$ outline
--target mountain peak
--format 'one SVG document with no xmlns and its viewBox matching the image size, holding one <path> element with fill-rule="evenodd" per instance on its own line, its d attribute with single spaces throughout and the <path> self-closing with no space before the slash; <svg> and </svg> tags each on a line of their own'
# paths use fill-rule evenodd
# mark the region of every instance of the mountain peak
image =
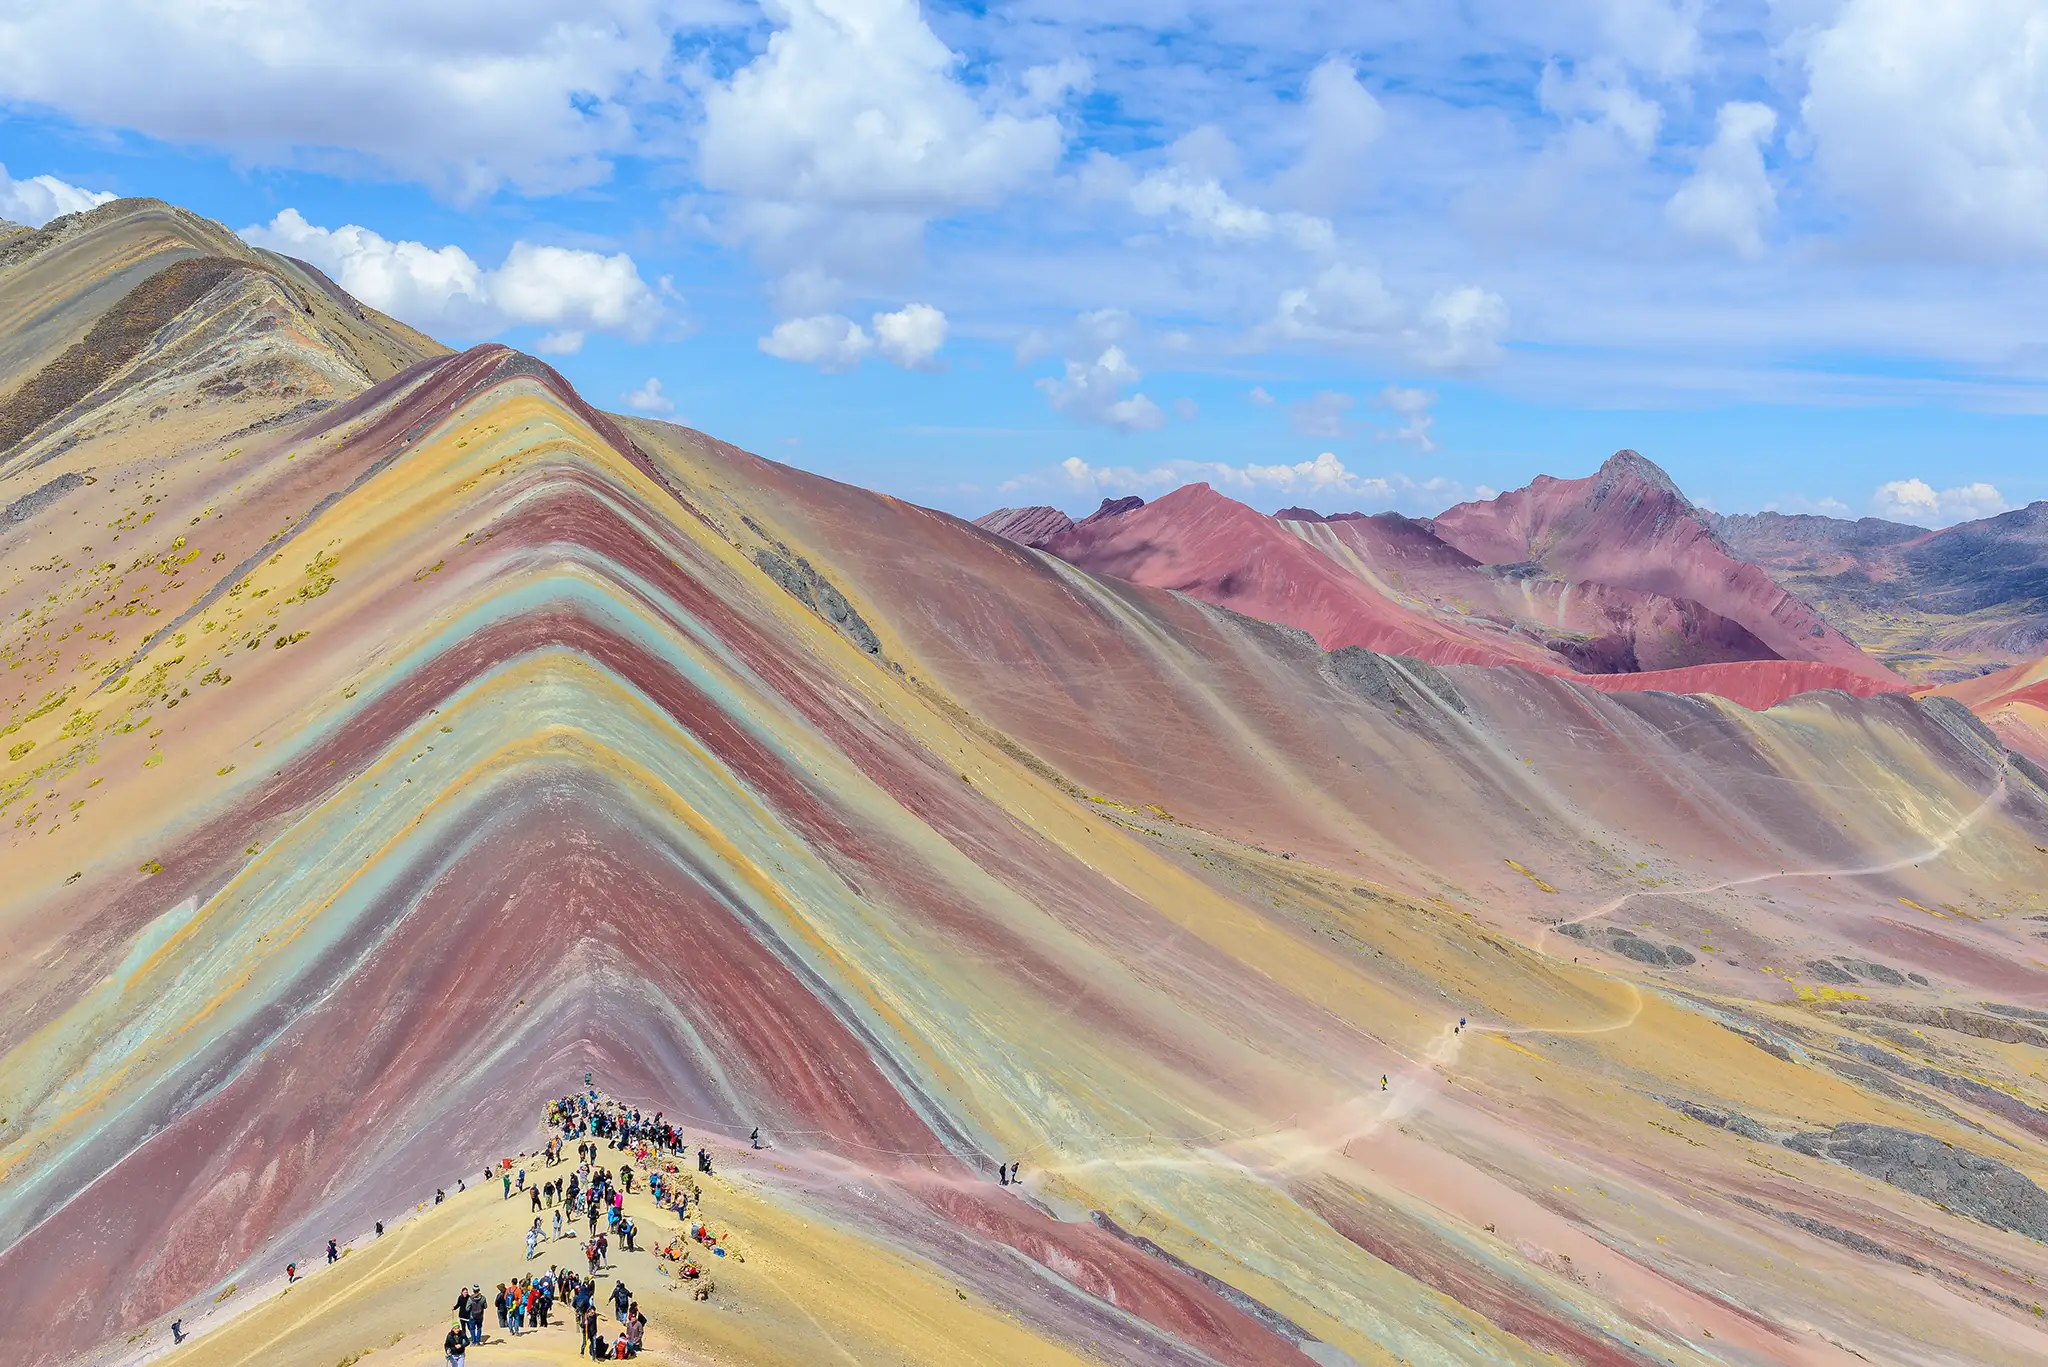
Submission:
<svg viewBox="0 0 2048 1367">
<path fill-rule="evenodd" d="M 1614 453 L 1601 467 L 1596 476 L 1596 496 L 1626 482 L 1645 483 L 1673 498 L 1689 509 L 1693 505 L 1674 480 L 1659 466 L 1633 449 L 1623 449 Z"/>
</svg>

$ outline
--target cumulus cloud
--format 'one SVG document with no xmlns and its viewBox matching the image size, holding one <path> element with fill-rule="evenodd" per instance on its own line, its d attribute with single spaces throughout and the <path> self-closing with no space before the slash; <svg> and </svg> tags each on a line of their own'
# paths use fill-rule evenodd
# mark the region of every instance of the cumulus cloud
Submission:
<svg viewBox="0 0 2048 1367">
<path fill-rule="evenodd" d="M 117 198 L 110 192 L 86 190 L 45 174 L 18 181 L 10 177 L 4 165 L 0 165 L 0 217 L 36 228 L 61 215 L 84 211 Z"/>
<path fill-rule="evenodd" d="M 1919 525 L 1938 526 L 1991 516 L 2007 510 L 2009 506 L 1995 487 L 1987 482 L 1975 482 L 1938 491 L 1921 478 L 1910 478 L 1885 483 L 1877 489 L 1873 502 L 1878 515 L 1885 518 Z"/>
<path fill-rule="evenodd" d="M 675 413 L 675 404 L 665 393 L 662 383 L 658 378 L 650 377 L 639 387 L 626 393 L 622 397 L 627 406 L 637 412 L 652 415 L 666 415 Z"/>
<path fill-rule="evenodd" d="M 1394 414 L 1399 420 L 1399 425 L 1392 429 L 1382 429 L 1377 434 L 1378 440 L 1412 442 L 1422 453 L 1429 453 L 1439 448 L 1433 434 L 1435 416 L 1432 410 L 1438 396 L 1434 391 L 1388 384 L 1373 399 L 1374 406 Z"/>
<path fill-rule="evenodd" d="M 1873 222 L 1901 241 L 1932 249 L 1996 254 L 2048 252 L 2048 16 L 2034 0 L 1973 0 L 1968 4 L 1932 5 L 1910 0 L 1849 0 L 1807 49 L 1808 90 L 1801 109 L 1816 165 L 1830 188 L 1866 210 Z"/>
<path fill-rule="evenodd" d="M 1261 386 L 1254 386 L 1248 393 L 1247 398 L 1256 405 L 1264 407 L 1271 406 L 1276 402 L 1273 396 Z"/>
<path fill-rule="evenodd" d="M 1763 150 L 1774 136 L 1778 117 L 1767 105 L 1737 101 L 1723 104 L 1717 114 L 1717 136 L 1700 157 L 1693 175 L 1677 190 L 1665 206 L 1668 219 L 1683 233 L 1728 247 L 1741 257 L 1754 258 L 1764 253 L 1764 229 L 1777 210 L 1776 193 L 1764 167 Z"/>
<path fill-rule="evenodd" d="M 431 247 L 416 241 L 391 241 L 357 224 L 330 229 L 310 224 L 297 210 L 287 208 L 268 224 L 245 228 L 240 235 L 254 245 L 302 258 L 321 268 L 358 299 L 414 326 L 459 337 L 488 337 L 525 324 L 551 328 L 545 349 L 560 353 L 576 351 L 589 331 L 644 341 L 662 319 L 663 305 L 630 256 L 515 242 L 501 266 L 487 270 L 458 246 Z"/>
<path fill-rule="evenodd" d="M 893 313 L 876 313 L 872 319 L 877 348 L 884 358 L 906 369 L 937 369 L 936 355 L 947 339 L 949 325 L 946 315 L 936 307 L 914 302 Z"/>
<path fill-rule="evenodd" d="M 841 373 L 854 369 L 875 346 L 872 337 L 857 324 L 842 315 L 826 314 L 785 320 L 758 342 L 760 350 L 779 359 L 816 366 L 828 373 Z"/>
<path fill-rule="evenodd" d="M 1153 431 L 1166 424 L 1166 415 L 1154 401 L 1141 392 L 1125 396 L 1122 391 L 1137 386 L 1143 375 L 1119 346 L 1111 344 L 1092 360 L 1067 359 L 1063 377 L 1041 379 L 1036 383 L 1054 409 L 1080 421 L 1102 424 L 1122 432 Z"/>
<path fill-rule="evenodd" d="M 58 111 L 82 125 L 132 129 L 158 139 L 229 149 L 242 161 L 323 166 L 356 163 L 417 180 L 457 200 L 474 200 L 509 182 L 527 193 L 551 193 L 597 183 L 608 175 L 610 156 L 647 145 L 663 98 L 672 98 L 673 39 L 688 24 L 742 16 L 729 0 L 444 0 L 356 0 L 346 5 L 287 0 L 251 8 L 212 0 L 13 0 L 0 18 L 0 98 Z"/>
<path fill-rule="evenodd" d="M 1296 212 L 1272 213 L 1234 197 L 1221 182 L 1236 160 L 1235 151 L 1219 131 L 1205 125 L 1169 148 L 1169 164 L 1144 176 L 1129 189 L 1130 205 L 1141 215 L 1164 219 L 1175 229 L 1215 243 L 1243 245 L 1279 240 L 1307 250 L 1324 250 L 1334 243 L 1334 230 L 1326 219 Z"/>
<path fill-rule="evenodd" d="M 783 22 L 758 58 L 704 91 L 697 169 L 704 185 L 734 201 L 729 225 L 783 275 L 780 289 L 786 306 L 828 300 L 846 279 L 895 279 L 917 258 L 926 221 L 965 209 L 986 208 L 1051 172 L 1065 141 L 1054 107 L 1086 74 L 1071 63 L 1033 70 L 1016 98 L 967 87 L 958 77 L 960 62 L 925 22 L 916 0 L 776 0 L 770 11 Z"/>
<path fill-rule="evenodd" d="M 1289 422 L 1294 432 L 1302 436 L 1321 439 L 1336 439 L 1346 435 L 1348 428 L 1348 414 L 1355 405 L 1353 396 L 1334 391 L 1324 390 L 1316 393 L 1311 399 L 1293 404 L 1289 409 Z"/>
<path fill-rule="evenodd" d="M 780 359 L 815 365 L 829 373 L 842 373 L 856 367 L 868 354 L 878 352 L 883 358 L 906 369 L 932 370 L 940 367 L 935 355 L 945 343 L 949 325 L 945 314 L 932 306 L 914 303 L 894 312 L 873 314 L 872 334 L 850 319 L 838 314 L 823 314 L 785 320 L 757 344 L 761 350 Z"/>
<path fill-rule="evenodd" d="M 1096 466 L 1076 456 L 1062 461 L 1052 481 L 1088 495 L 1155 494 L 1196 482 L 1205 482 L 1221 491 L 1246 499 L 1289 498 L 1339 499 L 1361 509 L 1400 509 L 1431 513 L 1471 496 L 1492 496 L 1484 486 L 1474 491 L 1449 478 L 1418 480 L 1401 473 L 1366 476 L 1353 471 L 1334 453 L 1324 452 L 1308 460 L 1291 463 L 1227 463 L 1176 459 L 1145 466 Z M 1045 483 L 1039 476 L 1005 482 L 1004 493 Z"/>
<path fill-rule="evenodd" d="M 1438 293 L 1418 309 L 1392 294 L 1375 270 L 1342 263 L 1327 268 L 1312 283 L 1282 292 L 1273 318 L 1253 333 L 1254 344 L 1292 343 L 1346 350 L 1367 350 L 1402 356 L 1436 369 L 1463 369 L 1483 364 L 1495 358 L 1508 321 L 1507 305 L 1498 295 L 1472 285 Z"/>
</svg>

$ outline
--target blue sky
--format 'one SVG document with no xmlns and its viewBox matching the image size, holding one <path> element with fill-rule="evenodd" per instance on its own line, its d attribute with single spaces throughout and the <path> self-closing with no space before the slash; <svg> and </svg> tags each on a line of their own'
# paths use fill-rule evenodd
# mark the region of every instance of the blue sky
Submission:
<svg viewBox="0 0 2048 1367">
<path fill-rule="evenodd" d="M 2048 318 L 2048 0 L 1566 0 L 1538 6 L 1501 0 L 1019 0 L 1000 6 L 908 0 L 368 0 L 342 7 L 302 0 L 17 0 L 0 19 L 0 214 L 33 222 L 106 193 L 160 195 L 321 265 L 366 300 L 455 343 L 494 337 L 545 353 L 600 405 L 674 417 L 772 457 L 968 515 L 1020 501 L 1083 507 L 1200 478 L 1255 505 L 1429 511 L 1545 474 L 1582 475 L 1622 445 L 1644 451 L 1708 506 L 1889 514 L 1931 526 L 2047 497 Z"/>
</svg>

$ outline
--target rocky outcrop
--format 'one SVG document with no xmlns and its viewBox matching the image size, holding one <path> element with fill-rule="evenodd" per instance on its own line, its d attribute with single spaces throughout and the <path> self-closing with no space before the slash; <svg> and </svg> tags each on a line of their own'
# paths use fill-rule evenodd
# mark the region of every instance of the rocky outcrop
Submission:
<svg viewBox="0 0 2048 1367">
<path fill-rule="evenodd" d="M 1043 547 L 1047 541 L 1072 527 L 1073 519 L 1059 509 L 1042 505 L 999 509 L 974 520 L 974 524 L 998 536 L 1035 548 Z"/>
<path fill-rule="evenodd" d="M 1926 1135 L 1886 1126 L 1849 1122 L 1821 1132 L 1794 1136 L 1783 1141 L 1788 1149 L 1834 1161 L 1989 1225 L 2048 1242 L 2048 1193 L 2011 1166 Z"/>
</svg>

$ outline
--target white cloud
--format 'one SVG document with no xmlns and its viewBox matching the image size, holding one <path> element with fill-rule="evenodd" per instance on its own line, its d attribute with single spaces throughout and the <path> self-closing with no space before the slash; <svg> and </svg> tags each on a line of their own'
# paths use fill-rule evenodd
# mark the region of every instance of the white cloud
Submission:
<svg viewBox="0 0 2048 1367">
<path fill-rule="evenodd" d="M 1762 511 L 1792 514 L 1807 514 L 1849 519 L 1853 512 L 1846 504 L 1830 495 L 1815 499 L 1797 493 L 1765 502 L 1762 506 Z M 1701 507 L 1712 507 L 1703 499 L 1692 500 Z"/>
<path fill-rule="evenodd" d="M 1743 258 L 1756 258 L 1764 252 L 1763 230 L 1777 210 L 1776 192 L 1765 170 L 1763 151 L 1774 135 L 1778 116 L 1767 105 L 1737 101 L 1723 104 L 1717 114 L 1717 136 L 1700 157 L 1693 175 L 1676 191 L 1666 205 L 1666 214 L 1675 227 L 1690 236 L 1723 244 Z"/>
<path fill-rule="evenodd" d="M 778 324 L 768 336 L 759 340 L 759 349 L 769 355 L 792 362 L 815 365 L 828 373 L 841 373 L 853 369 L 874 348 L 874 340 L 859 325 L 841 315 L 826 314 L 786 320 Z"/>
<path fill-rule="evenodd" d="M 1554 60 L 1546 64 L 1537 87 L 1540 107 L 1566 121 L 1567 145 L 1572 148 L 1572 160 L 1599 159 L 1603 153 L 1594 144 L 1604 144 L 1603 152 L 1622 153 L 1635 160 L 1648 155 L 1656 146 L 1663 115 L 1663 106 L 1641 94 L 1617 63 L 1603 60 L 1569 70 Z"/>
<path fill-rule="evenodd" d="M 935 357 L 947 338 L 949 324 L 944 313 L 930 305 L 912 303 L 895 312 L 877 312 L 872 317 L 873 334 L 840 314 L 821 314 L 785 320 L 757 344 L 762 351 L 779 359 L 814 365 L 829 373 L 842 373 L 858 366 L 870 353 L 878 352 L 882 357 L 903 368 L 925 370 L 942 368 Z"/>
<path fill-rule="evenodd" d="M 1256 405 L 1264 407 L 1273 405 L 1276 401 L 1272 395 L 1261 386 L 1254 386 L 1249 392 L 1247 396 L 1250 401 Z"/>
<path fill-rule="evenodd" d="M 1900 240 L 1941 251 L 2038 254 L 2048 249 L 2048 12 L 2035 0 L 1971 0 L 1967 3 L 1929 4 L 1919 0 L 1849 0 L 1807 49 L 1808 91 L 1801 110 L 1817 165 L 1829 187 L 1866 210 L 1874 221 Z"/>
<path fill-rule="evenodd" d="M 905 369 L 937 369 L 936 355 L 947 339 L 949 325 L 946 315 L 936 307 L 914 302 L 893 313 L 876 313 L 872 320 L 877 350 L 887 359 Z"/>
<path fill-rule="evenodd" d="M 4 165 L 0 165 L 0 218 L 38 228 L 57 216 L 88 210 L 117 197 L 110 192 L 86 190 L 45 174 L 18 181 L 10 177 Z"/>
<path fill-rule="evenodd" d="M 418 327 L 459 337 L 487 337 L 524 324 L 552 328 L 546 348 L 561 354 L 579 349 L 585 332 L 600 332 L 638 340 L 647 339 L 661 319 L 664 308 L 629 256 L 515 242 L 501 267 L 487 271 L 458 246 L 429 247 L 417 241 L 391 241 L 358 224 L 329 229 L 308 223 L 297 210 L 287 208 L 266 225 L 245 228 L 240 235 L 252 244 L 311 261 L 359 300 Z"/>
<path fill-rule="evenodd" d="M 1466 286 L 1435 294 L 1421 311 L 1418 324 L 1406 339 L 1411 353 L 1425 365 L 1446 370 L 1467 368 L 1487 363 L 1499 354 L 1499 340 L 1508 326 L 1508 308 L 1501 296 L 1475 286 Z"/>
<path fill-rule="evenodd" d="M 1167 218 L 1172 225 L 1195 236 L 1223 244 L 1255 244 L 1277 238 L 1304 250 L 1324 250 L 1335 244 L 1334 230 L 1326 219 L 1294 212 L 1271 213 L 1231 196 L 1217 176 L 1182 162 L 1149 173 L 1130 189 L 1130 205 L 1143 216 Z"/>
<path fill-rule="evenodd" d="M 1373 405 L 1395 414 L 1401 421 L 1400 426 L 1390 430 L 1382 429 L 1377 435 L 1379 440 L 1413 442 L 1423 454 L 1435 451 L 1439 447 L 1433 435 L 1435 416 L 1432 410 L 1438 396 L 1434 391 L 1388 384 L 1373 398 Z"/>
<path fill-rule="evenodd" d="M 650 377 L 640 386 L 622 396 L 625 403 L 637 413 L 666 415 L 675 413 L 675 403 L 666 395 L 660 378 Z"/>
<path fill-rule="evenodd" d="M 1339 498 L 1361 508 L 1401 508 L 1432 513 L 1471 495 L 1458 481 L 1440 477 L 1419 481 L 1401 473 L 1367 476 L 1351 471 L 1335 453 L 1324 452 L 1307 461 L 1267 464 L 1167 460 L 1148 467 L 1095 466 L 1078 457 L 1069 457 L 1060 464 L 1056 480 L 1089 495 L 1154 494 L 1195 482 L 1206 482 L 1223 492 L 1253 500 L 1284 498 Z M 1005 492 L 1042 482 L 1036 476 L 1005 482 Z M 1492 496 L 1482 485 L 1476 496 Z"/>
<path fill-rule="evenodd" d="M 1139 383 L 1143 374 L 1129 360 L 1120 346 L 1111 344 L 1092 361 L 1068 359 L 1061 379 L 1041 379 L 1036 383 L 1054 409 L 1080 421 L 1099 423 L 1126 432 L 1155 430 L 1165 424 L 1166 416 L 1156 403 L 1141 392 L 1124 397 L 1122 391 Z"/>
<path fill-rule="evenodd" d="M 1359 349 L 1399 354 L 1436 369 L 1470 368 L 1493 359 L 1508 322 L 1506 303 L 1497 295 L 1472 285 L 1438 293 L 1417 311 L 1389 291 L 1377 273 L 1362 266 L 1339 264 L 1328 267 L 1313 283 L 1283 292 L 1273 319 L 1253 332 L 1254 344 L 1303 343 L 1335 349 Z"/>
<path fill-rule="evenodd" d="M 1316 393 L 1311 399 L 1290 405 L 1289 422 L 1294 432 L 1301 436 L 1320 439 L 1335 439 L 1345 436 L 1348 429 L 1348 413 L 1356 405 L 1353 396 L 1334 391 L 1324 390 Z"/>
<path fill-rule="evenodd" d="M 686 24 L 741 16 L 727 0 L 358 0 L 345 4 L 284 0 L 254 5 L 213 0 L 12 0 L 0 21 L 0 98 L 55 110 L 82 125 L 133 129 L 156 139 L 230 149 L 243 162 L 322 166 L 369 164 L 462 200 L 482 198 L 507 181 L 528 193 L 550 193 L 602 182 L 612 154 L 644 147 L 660 123 L 659 106 L 672 97 L 672 40 Z"/>
<path fill-rule="evenodd" d="M 1385 135 L 1386 113 L 1377 98 L 1360 83 L 1352 59 L 1332 53 L 1313 69 L 1306 84 L 1302 108 L 1303 149 L 1297 161 L 1277 178 L 1275 185 L 1286 200 L 1318 212 L 1329 212 L 1353 198 L 1367 176 L 1366 154 Z"/>
<path fill-rule="evenodd" d="M 769 12 L 783 23 L 758 58 L 704 92 L 697 170 L 704 185 L 735 200 L 731 224 L 780 273 L 784 304 L 830 299 L 845 279 L 897 279 L 918 257 L 926 221 L 965 209 L 989 207 L 1051 172 L 1065 144 L 1059 120 L 1043 106 L 1063 100 L 1083 74 L 1070 63 L 1027 74 L 1026 91 L 1013 101 L 970 89 L 955 76 L 960 61 L 926 24 L 916 0 L 774 0 Z"/>
<path fill-rule="evenodd" d="M 1995 487 L 1987 482 L 1976 482 L 1937 491 L 1921 478 L 1890 481 L 1879 487 L 1872 500 L 1878 515 L 1888 519 L 1923 525 L 1941 526 L 1956 522 L 1988 517 L 2007 510 L 2008 505 Z"/>
</svg>

